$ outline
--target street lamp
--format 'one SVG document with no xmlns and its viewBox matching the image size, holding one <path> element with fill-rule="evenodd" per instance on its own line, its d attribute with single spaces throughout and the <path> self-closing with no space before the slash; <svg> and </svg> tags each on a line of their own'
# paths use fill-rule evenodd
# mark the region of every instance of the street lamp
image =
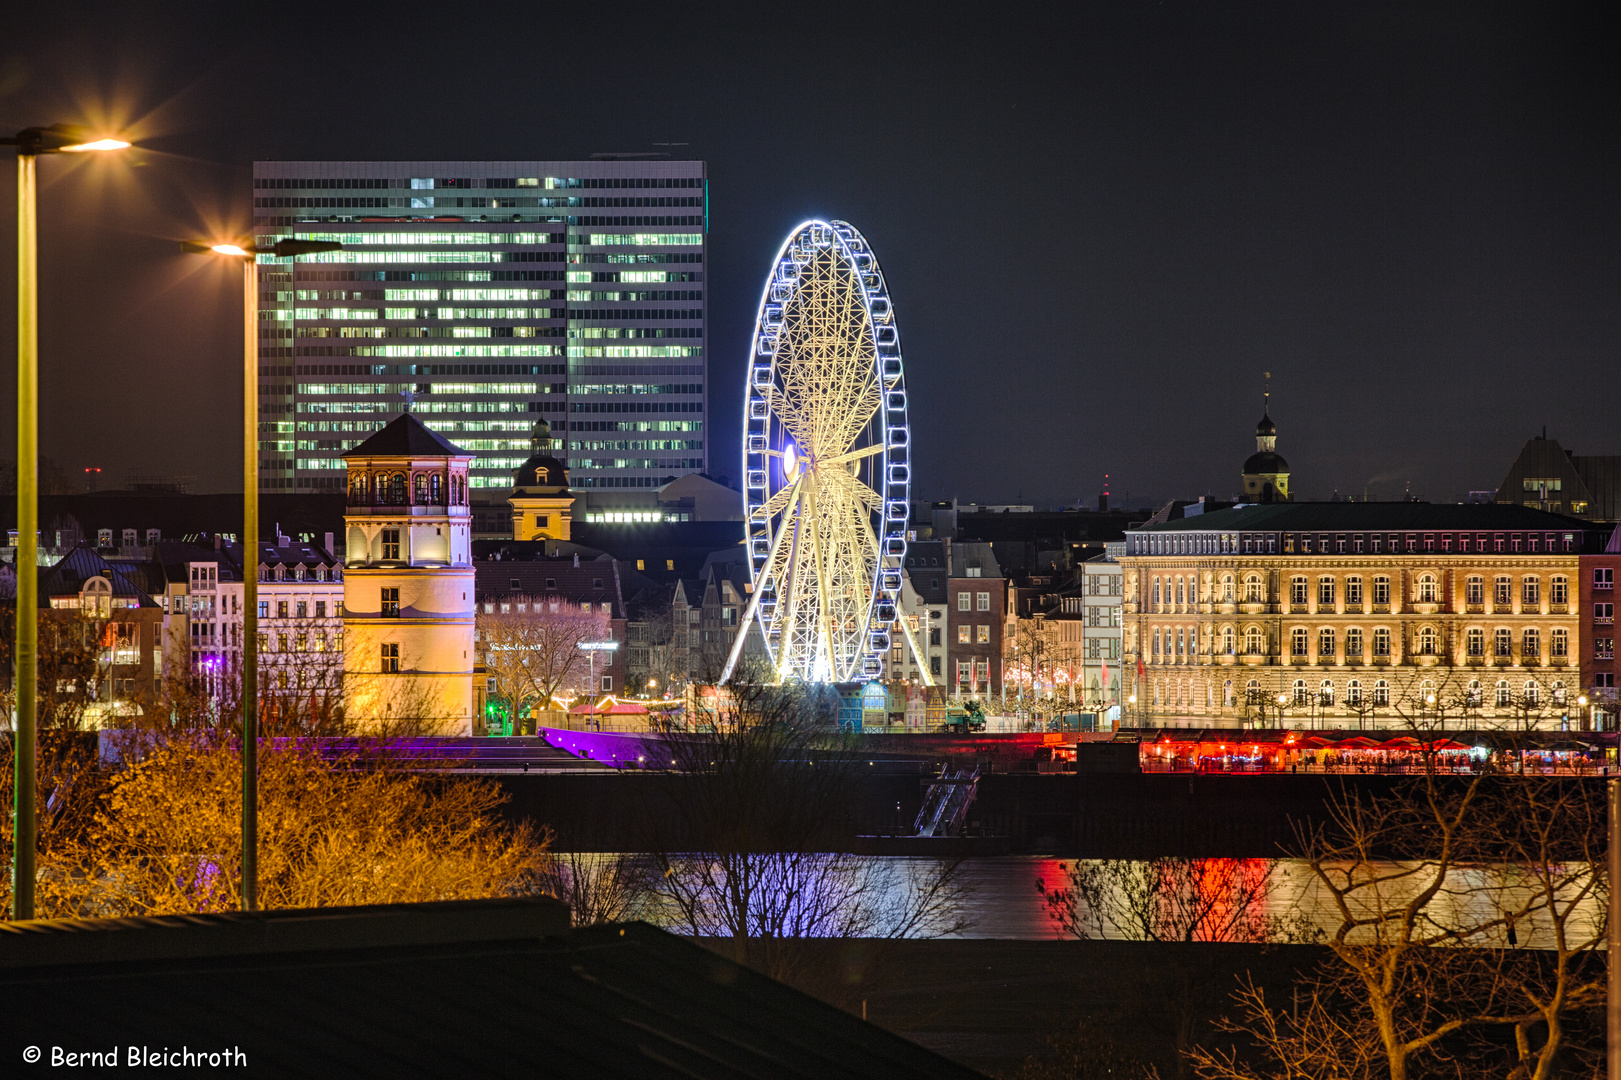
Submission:
<svg viewBox="0 0 1621 1080">
<path fill-rule="evenodd" d="M 598 651 L 612 652 L 618 648 L 618 642 L 612 640 L 601 642 L 585 642 L 579 643 L 578 647 L 587 652 L 589 667 L 588 681 L 589 707 L 588 730 L 596 730 L 595 711 L 595 703 L 596 685 L 594 673 L 594 660 Z"/>
<path fill-rule="evenodd" d="M 14 723 L 14 806 L 12 919 L 21 920 L 34 917 L 37 834 L 36 806 L 37 709 L 37 546 L 38 524 L 37 489 L 38 321 L 37 254 L 37 159 L 40 154 L 108 151 L 128 148 L 130 143 L 114 139 L 88 140 L 83 129 L 62 125 L 27 128 L 11 138 L 0 139 L 0 145 L 15 146 L 18 166 L 18 296 L 17 437 L 16 488 L 18 525 L 15 652 L 16 668 L 16 717 Z"/>
<path fill-rule="evenodd" d="M 258 348 L 257 325 L 258 285 L 257 256 L 263 254 L 283 258 L 342 249 L 338 242 L 285 239 L 272 245 L 181 242 L 181 250 L 188 253 L 208 253 L 241 259 L 244 269 L 244 412 L 244 527 L 242 537 L 244 604 L 242 691 L 242 840 L 241 873 L 242 910 L 257 910 L 257 716 L 258 710 L 257 591 L 259 463 L 258 430 Z"/>
</svg>

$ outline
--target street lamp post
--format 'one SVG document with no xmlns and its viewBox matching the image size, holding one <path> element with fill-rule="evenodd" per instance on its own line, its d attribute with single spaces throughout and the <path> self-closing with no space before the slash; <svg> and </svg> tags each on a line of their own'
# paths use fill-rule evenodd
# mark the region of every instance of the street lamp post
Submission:
<svg viewBox="0 0 1621 1080">
<path fill-rule="evenodd" d="M 244 595 L 243 659 L 241 697 L 242 707 L 242 806 L 241 909 L 249 912 L 258 908 L 257 871 L 257 721 L 258 717 L 257 594 L 259 458 L 257 306 L 258 300 L 257 256 L 263 253 L 283 258 L 342 249 L 338 242 L 297 240 L 288 238 L 271 245 L 181 242 L 181 250 L 190 253 L 210 253 L 241 259 L 244 270 L 243 317 L 244 339 L 243 383 L 244 525 L 241 543 Z"/>
<path fill-rule="evenodd" d="M 16 587 L 14 765 L 14 819 L 12 876 L 12 919 L 19 920 L 34 918 L 37 837 L 36 798 L 37 716 L 37 554 L 38 516 L 37 498 L 38 312 L 37 267 L 37 159 L 40 154 L 107 151 L 127 148 L 131 144 L 117 139 L 87 140 L 82 130 L 62 125 L 28 128 L 0 143 L 16 147 L 18 170 L 18 295 L 17 440 L 16 485 L 18 534 Z"/>
<path fill-rule="evenodd" d="M 599 651 L 612 652 L 618 648 L 618 642 L 610 640 L 601 642 L 581 642 L 578 647 L 587 652 L 589 669 L 588 680 L 588 705 L 589 709 L 588 730 L 596 730 L 595 707 L 595 695 L 597 691 L 594 672 L 594 658 Z"/>
</svg>

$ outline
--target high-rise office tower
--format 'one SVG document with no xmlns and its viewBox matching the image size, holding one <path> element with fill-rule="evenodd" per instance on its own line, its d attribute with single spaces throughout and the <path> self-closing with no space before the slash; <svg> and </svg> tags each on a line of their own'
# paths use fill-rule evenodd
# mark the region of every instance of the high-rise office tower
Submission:
<svg viewBox="0 0 1621 1080">
<path fill-rule="evenodd" d="M 262 258 L 259 304 L 262 486 L 267 490 L 320 491 L 343 488 L 342 453 L 409 408 L 425 425 L 478 456 L 469 473 L 473 494 L 502 498 L 528 451 L 535 421 L 547 420 L 576 489 L 656 488 L 668 478 L 707 469 L 705 254 L 707 234 L 707 189 L 703 162 L 606 157 L 580 162 L 255 162 L 255 240 L 267 244 L 286 236 L 341 241 L 343 249 L 290 262 Z"/>
</svg>

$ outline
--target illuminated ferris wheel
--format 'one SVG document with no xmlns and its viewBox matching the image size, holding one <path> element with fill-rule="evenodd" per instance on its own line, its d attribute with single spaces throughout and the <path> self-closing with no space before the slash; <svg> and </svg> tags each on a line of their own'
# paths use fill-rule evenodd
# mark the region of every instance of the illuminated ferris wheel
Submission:
<svg viewBox="0 0 1621 1080">
<path fill-rule="evenodd" d="M 848 681 L 877 675 L 897 629 L 918 654 L 910 628 L 898 615 L 905 552 L 910 462 L 906 396 L 898 332 L 888 291 L 876 258 L 861 232 L 843 221 L 810 221 L 796 228 L 779 252 L 762 297 L 746 381 L 743 460 L 746 537 L 754 592 L 722 678 L 729 678 L 740 656 L 750 621 L 756 618 L 777 677 L 819 682 Z"/>
</svg>

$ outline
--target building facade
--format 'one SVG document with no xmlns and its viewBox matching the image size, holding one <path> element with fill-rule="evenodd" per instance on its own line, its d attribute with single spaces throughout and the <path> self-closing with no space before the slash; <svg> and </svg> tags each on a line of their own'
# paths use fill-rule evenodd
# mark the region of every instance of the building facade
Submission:
<svg viewBox="0 0 1621 1080">
<path fill-rule="evenodd" d="M 1501 723 L 1570 725 L 1582 675 L 1577 661 L 1584 600 L 1578 583 L 1583 553 L 1601 549 L 1605 538 L 1578 520 L 1520 506 L 1330 503 L 1240 507 L 1146 528 L 1129 533 L 1120 562 L 1124 574 L 1123 647 L 1128 680 L 1125 725 L 1389 726 L 1420 720 L 1459 726 Z"/>
<path fill-rule="evenodd" d="M 1616 655 L 1616 582 L 1621 576 L 1621 526 L 1611 535 L 1602 552 L 1581 556 L 1579 573 L 1582 629 L 1578 646 L 1581 666 L 1581 686 L 1591 713 L 1592 727 L 1602 730 L 1617 730 L 1621 712 L 1618 708 L 1618 669 Z"/>
<path fill-rule="evenodd" d="M 260 272 L 261 464 L 264 491 L 341 490 L 346 472 L 339 453 L 401 414 L 409 400 L 422 421 L 473 454 L 469 488 L 503 500 L 514 468 L 529 454 L 528 433 L 537 416 L 551 421 L 579 490 L 656 488 L 673 476 L 707 469 L 705 256 L 707 249 L 707 185 L 702 161 L 602 160 L 575 162 L 257 162 L 254 166 L 254 232 L 261 245 L 289 236 L 339 241 L 345 249 L 287 262 L 266 258 Z"/>
<path fill-rule="evenodd" d="M 412 414 L 404 414 L 348 452 L 343 630 L 345 714 L 360 727 L 405 724 L 450 735 L 472 734 L 475 601 L 468 471 L 474 457 L 429 430 Z"/>
<path fill-rule="evenodd" d="M 1005 631 L 1009 621 L 1007 585 L 990 544 L 961 542 L 950 545 L 950 573 L 947 579 L 947 645 L 948 683 L 954 695 L 987 698 L 1002 693 Z"/>
</svg>

